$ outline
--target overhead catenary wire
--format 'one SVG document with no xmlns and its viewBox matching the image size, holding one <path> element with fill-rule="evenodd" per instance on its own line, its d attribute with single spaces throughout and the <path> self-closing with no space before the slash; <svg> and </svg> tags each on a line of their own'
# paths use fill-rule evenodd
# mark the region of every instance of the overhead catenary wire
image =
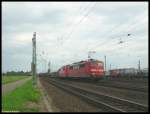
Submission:
<svg viewBox="0 0 150 114">
<path fill-rule="evenodd" d="M 115 36 L 114 38 L 109 38 L 109 39 L 108 38 L 106 42 L 109 40 L 109 41 L 113 39 L 118 39 Z M 84 20 L 85 17 L 84 18 L 81 18 L 81 22 L 79 21 L 80 23 L 82 22 L 82 19 Z M 72 30 L 71 33 L 68 36 L 71 36 L 73 32 Z M 70 38 L 70 37 L 67 37 Z M 100 44 L 98 45 L 99 46 Z M 133 28 L 132 28 L 133 29 Z M 123 31 L 123 30 L 122 31 Z M 110 40 L 109 39 L 110 39 Z M 103 45 L 104 45 L 104 44 Z M 102 46 L 102 45 L 101 46 Z"/>
<path fill-rule="evenodd" d="M 111 41 L 113 39 L 116 39 L 116 37 L 112 38 L 111 37 Z M 117 28 L 115 25 L 115 30 Z M 109 42 L 107 40 L 105 42 Z M 114 31 L 114 29 L 111 30 Z M 98 47 L 100 45 L 99 43 Z M 118 26 L 118 25 L 117 24 L 117 26 Z M 121 35 L 121 37 L 122 37 L 122 36 Z M 106 44 L 107 43 L 105 43 L 105 44 Z M 104 44 L 103 43 L 103 45 L 104 45 Z M 101 46 L 102 46 L 102 45 L 101 44 Z"/>
<path fill-rule="evenodd" d="M 136 17 L 136 18 L 134 18 L 134 20 L 129 20 L 128 23 L 131 23 L 126 26 L 126 28 L 129 28 L 127 29 L 128 31 L 126 32 L 126 34 L 130 33 L 131 28 L 133 30 L 133 28 L 137 27 L 135 25 L 137 25 L 138 23 L 135 19 L 137 19 L 137 17 L 139 17 L 139 15 Z M 110 40 L 116 39 L 117 37 L 114 37 L 113 38 L 111 37 L 111 38 L 109 38 L 108 36 L 110 36 L 113 33 L 114 30 L 118 29 L 118 28 L 120 25 L 118 24 L 117 26 L 113 27 L 113 29 L 109 33 L 111 32 L 112 33 L 106 36 L 108 37 L 107 40 L 93 47 L 92 49 L 95 48 L 100 45 L 102 46 L 102 45 L 105 45 L 106 42 L 109 42 Z M 127 22 L 126 23 L 123 22 L 124 23 L 123 26 L 125 26 Z M 118 36 L 118 37 L 121 37 L 121 36 Z M 119 34 L 122 33 L 121 32 Z M 109 39 L 111 39 L 109 40 Z M 134 25 L 134 26 L 133 25 Z M 125 35 L 125 34 L 124 34 Z M 109 40 L 109 41 L 108 40 Z"/>
<path fill-rule="evenodd" d="M 82 18 L 81 19 L 79 22 L 79 23 L 83 21 L 82 20 L 88 15 L 83 15 L 85 16 Z M 73 31 L 73 28 L 72 30 L 68 36 L 71 36 L 71 35 Z M 86 13 L 88 14 L 90 12 Z M 113 31 L 115 30 L 113 29 L 112 29 Z M 117 28 L 116 26 L 115 28 Z M 113 39 L 112 37 L 111 39 Z M 105 42 L 107 42 L 106 40 Z M 68 38 L 69 38 L 70 37 L 68 37 Z M 100 45 L 100 44 L 99 43 L 99 45 Z"/>
<path fill-rule="evenodd" d="M 95 4 L 85 13 L 86 14 L 82 16 L 84 17 L 80 17 L 82 18 L 73 26 L 71 30 L 68 34 L 66 38 L 65 37 L 66 40 L 70 38 L 73 33 L 73 30 L 74 32 L 75 28 L 77 28 L 77 27 L 89 14 L 94 7 L 94 5 L 95 7 L 97 3 L 93 3 Z"/>
<path fill-rule="evenodd" d="M 125 24 L 122 25 L 125 26 L 127 28 L 128 27 L 128 31 L 129 31 L 130 29 L 133 29 L 132 25 L 136 25 L 137 24 L 136 21 L 133 21 L 134 23 L 132 24 L 132 20 L 130 24 L 128 24 L 128 26 L 125 26 Z M 108 42 L 108 40 L 110 41 L 111 40 L 113 39 L 117 39 L 117 37 L 114 37 L 114 38 L 111 37 L 111 38 L 108 38 L 108 40 L 107 40 L 103 42 L 101 44 L 98 44 L 98 45 L 94 46 L 94 48 L 100 45 L 101 45 L 101 46 L 104 45 L 105 43 Z M 112 33 L 112 31 L 116 30 L 116 28 L 118 28 L 119 27 L 119 24 L 118 25 L 114 27 L 114 29 L 111 30 L 109 33 L 111 32 Z M 130 33 L 130 32 L 126 32 L 126 34 Z M 123 37 L 120 35 L 120 37 Z M 130 22 L 130 20 L 128 22 Z M 135 22 L 136 24 L 134 24 Z M 111 34 L 108 34 L 111 35 Z M 118 36 L 119 39 L 119 36 Z M 129 28 L 131 28 L 129 29 Z M 109 40 L 109 39 L 111 39 Z M 124 23 L 124 22 L 123 22 Z M 130 26 L 130 27 L 129 26 Z M 125 35 L 125 34 L 124 34 Z"/>
<path fill-rule="evenodd" d="M 94 46 L 90 49 L 94 49 L 98 47 L 98 46 L 102 46 L 107 44 L 105 43 L 109 43 L 111 40 L 118 39 L 121 37 L 125 37 L 128 36 L 126 35 L 130 33 L 125 33 L 123 35 L 119 35 L 114 37 L 109 37 L 108 36 L 110 36 L 114 30 L 116 30 L 115 27 L 116 29 L 118 25 L 114 27 L 114 29 L 112 29 L 111 33 L 108 35 L 107 36 L 108 37 L 108 38 L 104 41 L 100 43 L 95 46 Z M 120 31 L 120 33 L 121 33 L 121 32 Z M 105 36 L 105 37 L 106 37 L 106 36 Z"/>
<path fill-rule="evenodd" d="M 99 44 L 91 48 L 94 49 L 99 46 L 105 45 L 105 43 L 110 42 L 110 40 L 112 40 L 112 39 L 117 39 L 117 37 L 119 38 L 119 36 L 116 37 L 114 37 L 113 38 L 111 37 L 110 39 L 108 36 L 110 36 L 113 33 L 114 30 L 116 30 L 116 28 L 118 28 L 120 24 L 118 24 L 117 26 L 113 27 L 114 29 L 111 30 L 111 31 L 108 32 L 109 33 L 109 35 L 107 35 L 108 38 L 106 39 L 106 41 L 102 42 L 100 44 L 98 43 Z M 138 24 L 137 21 L 134 19 L 135 21 L 131 20 L 128 21 L 131 24 L 128 24 L 128 26 L 125 26 L 126 25 L 126 23 L 125 24 L 123 24 L 123 28 L 124 26 L 127 28 L 128 28 L 127 30 L 128 30 L 128 32 L 126 31 L 126 34 L 127 34 L 131 32 L 129 31 L 130 29 L 133 29 L 134 27 L 132 27 L 132 25 L 134 25 L 135 26 L 137 24 Z M 106 37 L 104 34 L 102 37 L 104 36 Z M 122 37 L 121 34 L 120 37 Z M 135 25 L 134 23 L 136 23 Z M 124 29 L 122 30 L 123 31 Z M 129 26 L 131 26 L 129 27 Z M 129 28 L 131 28 L 129 29 Z M 110 33 L 112 33 L 110 34 Z M 124 22 L 123 22 L 124 23 Z M 133 24 L 132 23 L 133 23 Z M 125 35 L 125 34 L 124 34 Z M 108 41 L 109 40 L 109 41 Z"/>
<path fill-rule="evenodd" d="M 126 34 L 126 36 L 125 36 L 124 37 L 122 36 L 121 38 L 123 39 L 123 41 L 125 41 L 126 42 L 127 40 L 130 40 L 130 39 L 127 39 L 129 36 L 133 36 L 134 35 L 135 36 L 135 34 L 133 32 L 132 33 L 131 35 Z M 106 41 L 106 43 L 100 45 L 100 44 L 98 46 L 100 46 L 102 48 L 102 46 L 107 46 L 108 49 L 108 46 L 105 44 L 110 43 L 114 45 L 116 45 L 116 47 L 117 47 L 116 43 L 113 42 L 114 43 L 110 42 L 110 40 L 109 41 Z M 97 50 L 97 48 L 96 48 L 97 46 L 95 46 L 95 50 Z M 114 48 L 112 48 L 110 50 L 113 50 Z M 113 38 L 111 40 L 113 40 Z M 117 48 L 115 48 L 116 50 Z M 120 38 L 120 37 L 117 37 Z M 136 34 L 136 35 L 138 35 Z M 115 38 L 115 37 L 114 37 Z M 116 38 L 117 39 L 117 38 Z M 123 39 L 124 38 L 124 39 Z"/>
<path fill-rule="evenodd" d="M 77 21 L 76 23 L 77 19 L 74 19 L 75 23 L 74 24 L 73 22 L 71 26 L 73 26 L 69 28 L 71 29 L 66 29 L 66 33 L 64 33 L 61 35 L 60 34 L 61 38 L 64 38 L 64 34 L 66 35 L 68 31 L 68 30 L 72 30 L 77 23 Z M 73 13 L 75 14 L 78 13 L 79 15 L 82 11 L 81 10 L 85 9 L 83 10 L 87 9 L 88 11 L 89 3 L 86 7 L 82 7 L 82 5 L 80 5 L 79 9 L 75 10 L 77 11 Z M 82 19 L 82 14 L 81 17 Z M 69 34 L 69 33 L 68 32 L 68 34 Z"/>
<path fill-rule="evenodd" d="M 86 7 L 83 7 L 83 3 L 80 7 L 80 11 L 81 11 L 85 10 L 83 11 L 87 10 L 91 3 L 87 3 Z M 79 14 L 82 14 L 82 12 L 79 12 Z M 85 4 L 85 3 L 84 2 L 84 4 Z"/>
<path fill-rule="evenodd" d="M 75 23 L 73 27 L 72 28 L 71 32 L 67 34 L 69 35 L 64 39 L 62 40 L 67 40 L 68 37 L 69 39 L 72 34 L 75 28 L 76 27 L 87 17 L 91 11 L 94 7 L 94 5 L 95 7 L 97 3 L 93 3 L 95 4 L 85 13 L 86 14 L 82 16 L 84 17 L 80 17 L 82 18 L 78 21 L 80 22 Z M 84 10 L 88 8 L 87 7 L 85 8 L 84 9 Z M 88 6 L 89 6 L 89 5 L 88 4 Z M 79 9 L 80 11 L 80 8 Z M 62 37 L 61 36 L 61 38 L 62 38 Z M 77 25 L 77 26 L 76 26 L 76 25 Z"/>
<path fill-rule="evenodd" d="M 110 53 L 110 50 L 118 49 L 118 45 L 119 46 L 118 44 L 116 47 L 112 49 L 112 48 L 109 50 L 108 50 Z M 126 34 L 124 37 L 126 36 L 127 37 L 131 35 L 132 34 Z M 134 27 L 136 27 L 135 25 Z M 132 29 L 133 29 L 133 28 L 132 27 Z M 116 44 L 116 43 L 115 42 L 115 44 Z M 123 49 L 123 46 L 122 47 Z M 112 50 L 112 52 L 113 52 L 113 51 Z"/>
<path fill-rule="evenodd" d="M 67 58 L 68 62 L 69 61 L 75 62 L 76 60 L 73 59 L 76 58 L 76 59 L 81 56 L 79 54 L 75 54 L 71 57 L 74 57 L 70 59 Z M 110 52 L 110 50 L 119 49 L 118 48 L 118 46 L 121 47 L 119 46 L 121 45 L 117 45 L 117 46 L 116 46 L 113 48 L 112 48 L 109 50 L 106 50 L 106 52 L 109 51 Z"/>
<path fill-rule="evenodd" d="M 61 44 L 66 41 L 70 38 L 73 33 L 73 32 L 78 25 L 88 16 L 92 9 L 96 6 L 97 2 L 94 3 L 94 5 L 93 3 L 91 8 L 87 8 L 90 6 L 88 4 L 88 6 L 84 8 L 84 10 L 87 9 L 86 13 L 82 16 L 84 17 L 81 16 L 80 20 L 76 23 L 74 25 L 71 30 L 68 34 L 66 38 L 64 38 L 64 36 L 59 37 L 58 39 L 58 41 L 59 39 Z M 79 10 L 81 9 L 80 7 Z M 88 9 L 89 9 L 89 10 L 88 11 Z M 61 46 L 62 46 L 63 45 L 61 45 Z"/>
</svg>

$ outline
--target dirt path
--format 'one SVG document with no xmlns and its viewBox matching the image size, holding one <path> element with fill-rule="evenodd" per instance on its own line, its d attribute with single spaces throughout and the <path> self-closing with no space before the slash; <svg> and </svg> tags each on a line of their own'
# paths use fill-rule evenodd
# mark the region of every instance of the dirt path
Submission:
<svg viewBox="0 0 150 114">
<path fill-rule="evenodd" d="M 20 80 L 10 83 L 3 85 L 2 86 L 2 96 L 6 94 L 7 93 L 8 93 L 12 91 L 17 87 L 22 85 L 23 84 L 27 81 L 31 79 L 33 77 L 27 77 L 29 78 L 25 78 L 21 80 Z"/>
</svg>

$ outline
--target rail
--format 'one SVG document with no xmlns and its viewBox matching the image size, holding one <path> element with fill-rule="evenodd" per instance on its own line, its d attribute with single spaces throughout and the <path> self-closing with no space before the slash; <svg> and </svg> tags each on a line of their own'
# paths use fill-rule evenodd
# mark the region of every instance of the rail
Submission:
<svg viewBox="0 0 150 114">
<path fill-rule="evenodd" d="M 68 84 L 58 81 L 57 81 L 53 79 L 54 80 L 47 79 L 49 80 L 45 80 L 47 81 L 55 86 L 56 86 L 66 91 L 76 95 L 83 98 L 84 99 L 88 102 L 89 102 L 100 108 L 102 108 L 108 111 L 117 112 L 144 112 L 148 110 L 148 106 L 131 101 L 112 96 L 104 94 L 96 93 L 95 91 L 87 90 L 89 89 L 84 89 L 75 85 Z"/>
</svg>

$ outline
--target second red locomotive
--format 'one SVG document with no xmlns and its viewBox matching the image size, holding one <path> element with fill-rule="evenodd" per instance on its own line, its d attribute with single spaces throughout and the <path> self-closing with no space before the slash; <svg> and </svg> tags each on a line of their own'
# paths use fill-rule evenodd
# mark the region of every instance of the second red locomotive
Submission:
<svg viewBox="0 0 150 114">
<path fill-rule="evenodd" d="M 58 76 L 61 77 L 70 77 L 85 78 L 89 77 L 94 78 L 102 78 L 104 75 L 104 66 L 102 61 L 94 60 L 95 59 L 90 59 L 86 61 L 82 61 L 78 62 L 68 65 L 66 65 L 62 67 L 58 70 Z"/>
</svg>

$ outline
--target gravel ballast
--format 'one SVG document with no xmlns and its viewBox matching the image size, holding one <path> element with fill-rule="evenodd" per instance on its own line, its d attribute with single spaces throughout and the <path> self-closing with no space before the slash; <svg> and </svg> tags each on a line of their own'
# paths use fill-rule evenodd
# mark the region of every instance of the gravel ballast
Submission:
<svg viewBox="0 0 150 114">
<path fill-rule="evenodd" d="M 97 108 L 87 103 L 81 99 L 76 96 L 75 96 L 64 91 L 50 84 L 46 81 L 41 78 L 43 77 L 40 77 L 40 79 L 41 83 L 46 90 L 47 90 L 49 97 L 51 97 L 52 101 L 52 104 L 59 109 L 60 112 L 104 112 L 104 110 L 100 109 Z"/>
</svg>

